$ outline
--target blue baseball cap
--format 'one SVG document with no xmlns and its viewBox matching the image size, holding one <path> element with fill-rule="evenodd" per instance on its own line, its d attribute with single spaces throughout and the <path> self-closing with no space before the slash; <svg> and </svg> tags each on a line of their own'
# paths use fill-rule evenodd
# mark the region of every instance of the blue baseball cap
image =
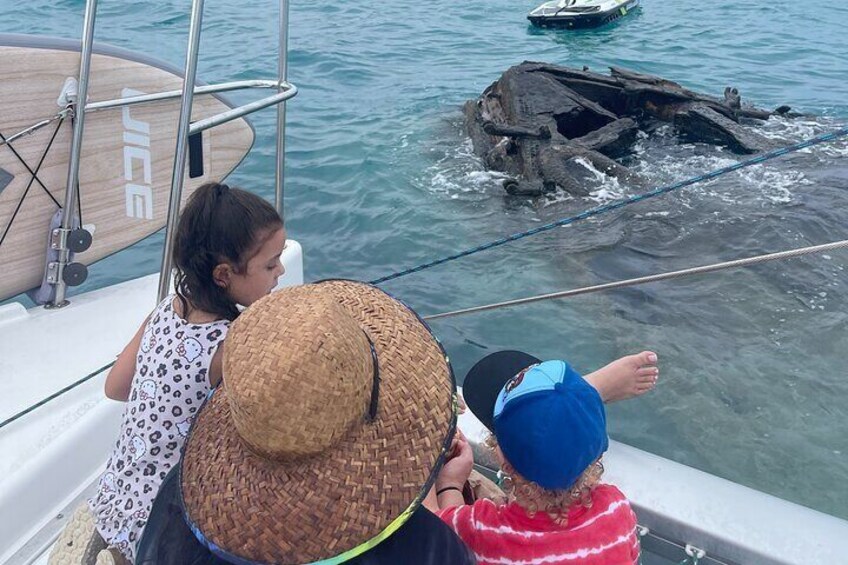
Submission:
<svg viewBox="0 0 848 565">
<path fill-rule="evenodd" d="M 506 458 L 519 474 L 547 489 L 566 489 L 571 487 L 585 470 L 608 449 L 605 410 L 600 394 L 565 361 L 555 360 L 542 362 L 522 352 L 505 351 L 490 355 L 472 368 L 463 384 L 463 394 L 470 409 L 495 435 Z M 532 362 L 516 372 L 515 367 L 527 361 Z"/>
</svg>

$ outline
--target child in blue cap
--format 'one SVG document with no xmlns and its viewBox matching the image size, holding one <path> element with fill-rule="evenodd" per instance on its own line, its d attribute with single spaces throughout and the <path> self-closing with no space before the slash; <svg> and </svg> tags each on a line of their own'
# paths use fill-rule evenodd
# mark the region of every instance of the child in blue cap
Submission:
<svg viewBox="0 0 848 565">
<path fill-rule="evenodd" d="M 640 550 L 636 529 L 636 518 L 625 496 L 614 486 L 599 483 L 603 468 L 600 459 L 608 447 L 604 402 L 598 390 L 585 380 L 565 360 L 542 361 L 518 351 L 503 351 L 488 356 L 476 364 L 465 379 L 463 390 L 466 403 L 473 413 L 493 433 L 489 443 L 501 463 L 509 503 L 499 505 L 486 498 L 465 506 L 460 491 L 473 465 L 471 447 L 464 438 L 458 441 L 452 458 L 445 464 L 435 483 L 440 517 L 454 529 L 475 554 L 479 564 L 503 565 L 532 563 L 581 565 L 638 563 Z"/>
</svg>

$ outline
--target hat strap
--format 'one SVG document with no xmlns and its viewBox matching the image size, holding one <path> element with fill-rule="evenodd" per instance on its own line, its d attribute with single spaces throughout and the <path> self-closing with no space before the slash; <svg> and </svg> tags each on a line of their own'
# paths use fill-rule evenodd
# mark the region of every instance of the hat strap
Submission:
<svg viewBox="0 0 848 565">
<path fill-rule="evenodd" d="M 364 334 L 369 344 L 372 358 L 373 372 L 372 388 L 367 419 L 368 422 L 372 422 L 376 419 L 378 408 L 380 381 L 378 357 L 374 344 L 367 333 L 363 331 Z"/>
</svg>

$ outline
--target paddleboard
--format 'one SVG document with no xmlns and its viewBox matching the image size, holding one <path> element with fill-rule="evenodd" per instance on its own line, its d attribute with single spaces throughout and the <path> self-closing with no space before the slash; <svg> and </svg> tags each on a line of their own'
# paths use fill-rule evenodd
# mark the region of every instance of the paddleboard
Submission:
<svg viewBox="0 0 848 565">
<path fill-rule="evenodd" d="M 156 232 L 165 226 L 179 117 L 180 103 L 178 99 L 86 113 L 79 174 L 81 223 L 94 230 L 93 244 L 87 251 L 76 254 L 75 261 L 89 265 Z M 50 219 L 64 202 L 73 127 L 70 119 L 53 122 L 0 148 L 0 275 L 0 300 L 38 286 L 42 282 Z M 80 42 L 36 36 L 0 34 L 0 133 L 7 138 L 43 120 L 52 118 L 63 108 L 57 102 L 67 78 L 79 73 Z M 116 47 L 97 45 L 92 53 L 88 101 L 95 102 L 183 88 L 180 69 Z M 238 165 L 253 145 L 254 133 L 248 121 L 240 119 L 204 131 L 191 148 L 184 186 L 183 203 L 200 184 L 225 177 Z M 193 122 L 233 107 L 222 97 L 205 95 L 194 98 L 192 117 Z"/>
</svg>

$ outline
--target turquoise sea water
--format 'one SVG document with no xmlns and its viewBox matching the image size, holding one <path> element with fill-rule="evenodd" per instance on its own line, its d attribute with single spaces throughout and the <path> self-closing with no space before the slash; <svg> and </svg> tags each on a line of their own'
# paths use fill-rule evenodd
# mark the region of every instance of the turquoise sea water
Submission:
<svg viewBox="0 0 848 565">
<path fill-rule="evenodd" d="M 533 59 L 600 70 L 612 64 L 661 75 L 715 95 L 727 85 L 737 85 L 746 100 L 770 109 L 784 103 L 818 117 L 768 124 L 764 132 L 783 141 L 796 141 L 848 122 L 848 8 L 837 2 L 644 0 L 641 10 L 606 28 L 579 32 L 540 31 L 529 27 L 524 17 L 537 1 L 476 0 L 391 3 L 364 0 L 344 3 L 291 2 L 290 77 L 301 92 L 288 106 L 287 221 L 290 235 L 304 245 L 306 278 L 345 277 L 369 279 L 570 214 L 632 191 L 610 182 L 588 198 L 561 197 L 539 201 L 506 198 L 495 175 L 485 172 L 461 129 L 460 104 L 477 95 L 511 65 Z M 661 386 L 647 397 L 610 407 L 610 430 L 613 438 L 783 497 L 848 519 L 848 374 L 845 361 L 848 348 L 848 253 L 827 255 L 433 323 L 461 376 L 478 357 L 498 348 L 522 348 L 543 357 L 564 357 L 586 372 L 620 355 L 649 348 L 660 353 Z M 842 142 L 739 173 L 593 221 L 558 230 L 389 283 L 384 287 L 424 314 L 834 240 L 848 237 L 848 145 Z M 198 77 L 212 81 L 276 75 L 276 3 L 272 1 L 208 1 Z M 182 66 L 188 25 L 189 1 L 101 2 L 96 38 Z M 732 163 L 738 157 L 715 148 L 676 144 L 670 131 L 640 142 L 630 164 L 658 185 Z M 1 31 L 79 37 L 83 0 L 0 1 Z M 162 236 L 155 236 L 93 267 L 87 290 L 157 271 Z M 274 111 L 255 116 L 257 146 L 230 181 L 270 196 L 273 183 Z"/>
</svg>

